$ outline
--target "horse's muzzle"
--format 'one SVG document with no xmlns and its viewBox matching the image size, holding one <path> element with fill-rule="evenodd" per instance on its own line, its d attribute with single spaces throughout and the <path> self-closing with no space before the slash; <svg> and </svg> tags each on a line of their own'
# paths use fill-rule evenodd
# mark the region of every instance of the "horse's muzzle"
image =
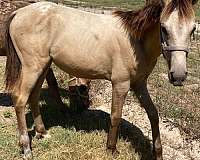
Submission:
<svg viewBox="0 0 200 160">
<path fill-rule="evenodd" d="M 183 73 L 185 74 L 179 75 L 178 75 L 173 72 L 169 72 L 169 79 L 170 83 L 174 85 L 175 86 L 183 86 L 183 82 L 186 80 L 187 76 L 187 72 Z"/>
</svg>

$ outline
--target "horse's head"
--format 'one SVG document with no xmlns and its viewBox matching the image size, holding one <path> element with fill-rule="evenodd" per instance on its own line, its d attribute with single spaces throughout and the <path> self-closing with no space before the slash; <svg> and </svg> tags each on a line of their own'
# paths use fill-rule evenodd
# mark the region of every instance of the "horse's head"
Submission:
<svg viewBox="0 0 200 160">
<path fill-rule="evenodd" d="M 168 63 L 169 69 L 169 78 L 171 83 L 177 86 L 181 86 L 183 81 L 186 79 L 187 75 L 187 69 L 186 62 L 189 49 L 190 38 L 195 29 L 195 16 L 193 6 L 198 0 L 161 0 L 163 5 L 163 10 L 162 10 L 160 22 L 161 22 L 161 37 L 163 54 Z"/>
</svg>

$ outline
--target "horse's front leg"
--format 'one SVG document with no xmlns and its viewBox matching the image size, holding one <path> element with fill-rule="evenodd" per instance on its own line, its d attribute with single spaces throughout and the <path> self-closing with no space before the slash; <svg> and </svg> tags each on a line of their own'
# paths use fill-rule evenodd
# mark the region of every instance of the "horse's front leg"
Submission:
<svg viewBox="0 0 200 160">
<path fill-rule="evenodd" d="M 137 97 L 142 106 L 143 107 L 144 107 L 148 115 L 148 117 L 150 121 L 152 130 L 153 146 L 153 153 L 156 160 L 162 160 L 162 147 L 160 138 L 159 123 L 159 119 L 158 112 L 155 106 L 152 101 L 148 91 L 146 82 L 144 82 L 132 87 L 133 91 L 134 90 Z"/>
<path fill-rule="evenodd" d="M 108 134 L 107 145 L 107 149 L 112 151 L 112 153 L 116 152 L 116 145 L 118 136 L 118 132 L 119 124 L 121 120 L 122 112 L 123 105 L 127 94 L 130 87 L 130 82 L 128 81 L 123 81 L 125 82 L 112 83 L 112 100 L 111 117 L 111 124 L 110 129 Z"/>
</svg>

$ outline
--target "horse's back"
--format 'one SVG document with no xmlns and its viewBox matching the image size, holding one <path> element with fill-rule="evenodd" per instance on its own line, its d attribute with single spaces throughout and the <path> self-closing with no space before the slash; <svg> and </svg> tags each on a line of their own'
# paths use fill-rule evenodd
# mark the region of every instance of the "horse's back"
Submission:
<svg viewBox="0 0 200 160">
<path fill-rule="evenodd" d="M 64 36 L 69 38 L 70 37 L 76 37 L 77 42 L 81 42 L 85 35 L 85 39 L 93 36 L 94 40 L 98 39 L 102 36 L 105 37 L 109 34 L 115 36 L 110 32 L 114 30 L 112 29 L 114 22 L 112 16 L 107 16 L 95 14 L 90 13 L 71 8 L 58 5 L 53 3 L 47 2 L 39 2 L 20 9 L 16 11 L 16 16 L 11 24 L 11 28 L 12 32 L 20 37 L 19 33 L 23 33 L 24 37 L 32 36 L 36 36 L 41 37 L 42 34 L 48 34 L 48 40 L 52 40 L 57 41 L 61 40 Z"/>
</svg>

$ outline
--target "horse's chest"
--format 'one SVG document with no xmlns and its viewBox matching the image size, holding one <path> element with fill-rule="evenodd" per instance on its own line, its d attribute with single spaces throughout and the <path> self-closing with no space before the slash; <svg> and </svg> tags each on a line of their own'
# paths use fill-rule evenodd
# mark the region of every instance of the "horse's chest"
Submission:
<svg viewBox="0 0 200 160">
<path fill-rule="evenodd" d="M 152 72 L 155 66 L 156 62 L 156 59 L 155 61 L 149 62 L 141 61 L 143 62 L 138 63 L 135 69 L 135 75 L 133 77 L 135 78 L 132 78 L 136 81 L 140 80 L 144 80 L 148 78 L 148 77 Z"/>
</svg>

